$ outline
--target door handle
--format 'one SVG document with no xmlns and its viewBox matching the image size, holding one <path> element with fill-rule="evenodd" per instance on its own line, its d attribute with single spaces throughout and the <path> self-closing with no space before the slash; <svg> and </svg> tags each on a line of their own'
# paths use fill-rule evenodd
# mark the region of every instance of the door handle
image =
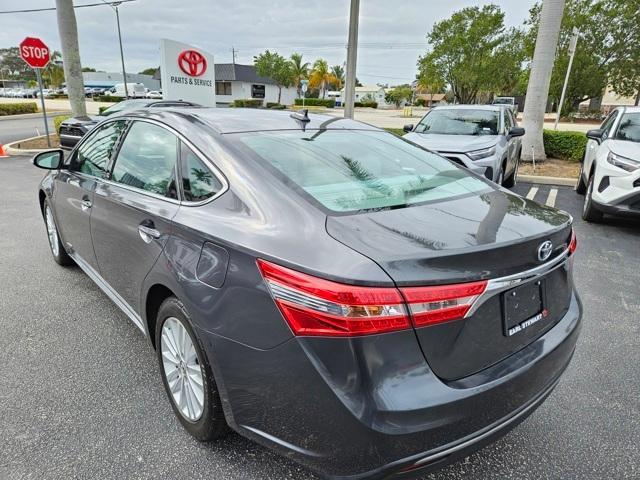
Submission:
<svg viewBox="0 0 640 480">
<path fill-rule="evenodd" d="M 88 210 L 92 207 L 92 202 L 89 200 L 82 200 L 81 205 L 81 209 L 86 212 Z"/>
<path fill-rule="evenodd" d="M 161 234 L 159 231 L 151 226 L 141 224 L 138 227 L 139 234 L 142 239 L 145 243 L 150 243 L 154 239 L 160 238 Z"/>
</svg>

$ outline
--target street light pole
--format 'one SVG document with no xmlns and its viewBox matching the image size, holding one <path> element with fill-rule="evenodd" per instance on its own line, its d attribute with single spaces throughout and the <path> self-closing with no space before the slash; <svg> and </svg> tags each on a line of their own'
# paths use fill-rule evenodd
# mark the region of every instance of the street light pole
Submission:
<svg viewBox="0 0 640 480">
<path fill-rule="evenodd" d="M 122 69 L 123 79 L 124 85 L 125 95 L 128 99 L 128 89 L 126 73 L 124 58 L 122 41 L 118 7 L 122 2 L 114 2 L 110 3 L 105 0 L 102 0 L 102 2 L 111 7 L 114 11 L 116 15 L 118 34 L 120 52 Z"/>
<path fill-rule="evenodd" d="M 356 74 L 357 52 L 359 9 L 359 0 L 351 0 L 349 30 L 347 52 L 347 66 L 345 88 L 345 92 L 344 117 L 353 119 L 354 113 L 354 103 Z"/>
<path fill-rule="evenodd" d="M 578 38 L 579 33 L 578 29 L 574 27 L 573 31 L 573 35 L 570 41 L 569 50 L 570 57 L 569 62 L 567 69 L 560 100 L 557 110 L 555 123 L 554 130 L 557 130 L 562 108 L 564 103 L 565 96 L 571 71 L 576 49 Z"/>
</svg>

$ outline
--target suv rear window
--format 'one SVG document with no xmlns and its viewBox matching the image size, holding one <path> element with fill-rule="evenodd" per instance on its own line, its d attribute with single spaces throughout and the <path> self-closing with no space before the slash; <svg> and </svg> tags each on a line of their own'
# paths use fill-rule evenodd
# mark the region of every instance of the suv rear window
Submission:
<svg viewBox="0 0 640 480">
<path fill-rule="evenodd" d="M 286 180 L 305 192 L 322 206 L 332 212 L 341 213 L 377 209 L 387 209 L 478 193 L 490 189 L 487 184 L 446 159 L 425 150 L 390 133 L 375 131 L 341 130 L 331 130 L 256 132 L 228 135 L 238 138 L 243 147 L 276 169 Z"/>
</svg>

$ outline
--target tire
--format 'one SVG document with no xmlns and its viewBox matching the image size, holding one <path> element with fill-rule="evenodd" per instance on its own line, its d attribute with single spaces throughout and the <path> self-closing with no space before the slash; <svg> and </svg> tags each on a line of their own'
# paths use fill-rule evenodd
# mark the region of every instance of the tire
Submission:
<svg viewBox="0 0 640 480">
<path fill-rule="evenodd" d="M 169 297 L 160 306 L 156 320 L 156 351 L 164 387 L 175 414 L 185 429 L 198 440 L 205 442 L 217 439 L 225 435 L 229 430 L 224 416 L 222 404 L 209 362 L 191 326 L 190 317 L 183 304 L 176 297 Z M 201 388 L 198 388 L 198 379 L 201 383 Z M 175 394 L 171 387 L 177 390 Z M 183 336 L 188 334 L 188 339 Z M 176 339 L 182 339 L 176 343 Z"/>
<path fill-rule="evenodd" d="M 592 198 L 593 186 L 594 188 L 595 175 L 592 174 L 589 179 L 586 192 L 583 206 L 582 217 L 585 221 L 592 222 L 599 222 L 603 219 L 603 214 L 594 204 Z"/>
<path fill-rule="evenodd" d="M 519 168 L 520 156 L 520 152 L 519 152 L 516 160 L 516 164 L 512 173 L 503 183 L 503 186 L 507 188 L 512 188 L 516 185 L 517 181 L 517 176 Z"/>
<path fill-rule="evenodd" d="M 584 181 L 584 170 L 583 172 L 584 166 L 584 158 L 582 164 L 581 162 L 581 167 L 580 171 L 579 178 L 576 185 L 575 190 L 577 194 L 583 195 L 585 194 L 587 190 L 587 186 Z"/>
<path fill-rule="evenodd" d="M 67 253 L 60 239 L 57 227 L 53 215 L 53 211 L 48 200 L 45 199 L 43 207 L 43 215 L 50 248 L 52 256 L 55 262 L 62 266 L 70 266 L 75 263 Z"/>
</svg>

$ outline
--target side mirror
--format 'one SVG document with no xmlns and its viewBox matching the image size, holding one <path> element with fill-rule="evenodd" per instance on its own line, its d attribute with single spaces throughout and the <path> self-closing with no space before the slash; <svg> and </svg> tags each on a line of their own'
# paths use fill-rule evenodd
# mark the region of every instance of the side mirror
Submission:
<svg viewBox="0 0 640 480">
<path fill-rule="evenodd" d="M 524 135 L 525 133 L 525 129 L 520 127 L 512 127 L 508 132 L 508 136 L 509 138 L 520 137 Z"/>
<path fill-rule="evenodd" d="M 55 170 L 59 169 L 63 165 L 64 153 L 60 148 L 55 150 L 49 150 L 39 153 L 35 155 L 32 161 L 35 166 L 43 169 L 50 170 Z"/>
<path fill-rule="evenodd" d="M 596 140 L 599 144 L 602 140 L 602 139 L 604 132 L 602 129 L 594 129 L 587 131 L 586 136 L 589 139 Z"/>
<path fill-rule="evenodd" d="M 407 124 L 403 126 L 403 131 L 407 133 L 413 131 L 414 125 L 412 124 Z"/>
</svg>

